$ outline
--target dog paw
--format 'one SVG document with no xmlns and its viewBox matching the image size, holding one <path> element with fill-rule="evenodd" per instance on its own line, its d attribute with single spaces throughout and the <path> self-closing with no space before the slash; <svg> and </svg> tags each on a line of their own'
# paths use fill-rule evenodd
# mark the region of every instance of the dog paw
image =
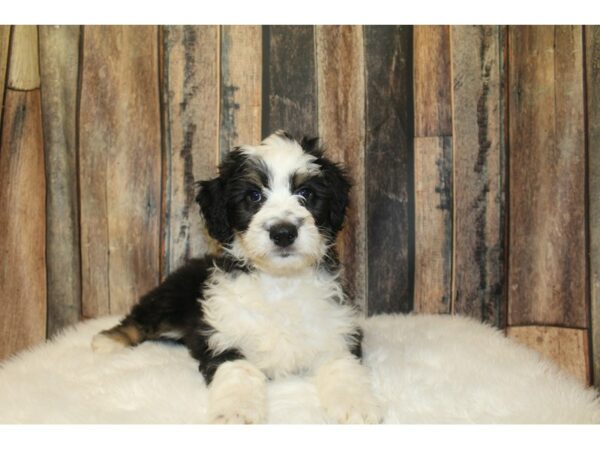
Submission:
<svg viewBox="0 0 600 450">
<path fill-rule="evenodd" d="M 119 351 L 127 347 L 126 344 L 118 340 L 112 338 L 103 333 L 97 333 L 93 338 L 91 344 L 92 350 L 97 353 L 111 353 Z"/>
<path fill-rule="evenodd" d="M 337 423 L 344 424 L 376 424 L 381 423 L 382 419 L 379 409 L 374 399 L 368 395 L 360 397 L 352 394 L 342 397 L 335 399 L 331 399 L 324 407 L 326 414 Z"/>
<path fill-rule="evenodd" d="M 251 405 L 245 405 L 245 407 L 233 408 L 229 408 L 227 407 L 221 408 L 216 404 L 209 413 L 209 421 L 213 424 L 255 424 L 264 423 L 266 420 L 266 415 L 264 409 L 259 405 L 249 406 Z"/>
</svg>

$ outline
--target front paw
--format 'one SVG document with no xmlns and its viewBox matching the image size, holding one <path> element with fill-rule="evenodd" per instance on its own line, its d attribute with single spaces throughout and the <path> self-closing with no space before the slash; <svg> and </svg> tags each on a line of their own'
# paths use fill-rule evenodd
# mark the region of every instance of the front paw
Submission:
<svg viewBox="0 0 600 450">
<path fill-rule="evenodd" d="M 349 393 L 340 391 L 325 399 L 322 399 L 324 409 L 327 415 L 336 422 L 342 424 L 376 424 L 381 423 L 382 419 L 380 410 L 374 397 L 370 392 Z"/>
<path fill-rule="evenodd" d="M 267 418 L 266 377 L 262 372 L 246 361 L 241 360 L 223 363 L 217 370 L 209 388 L 208 419 L 211 424 L 246 424 L 265 423 Z"/>
</svg>

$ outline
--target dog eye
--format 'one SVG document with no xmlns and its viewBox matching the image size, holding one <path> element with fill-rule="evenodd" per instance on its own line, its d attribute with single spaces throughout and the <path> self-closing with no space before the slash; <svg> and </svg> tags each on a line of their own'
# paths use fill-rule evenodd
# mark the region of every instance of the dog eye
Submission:
<svg viewBox="0 0 600 450">
<path fill-rule="evenodd" d="M 263 197 L 261 192 L 257 190 L 249 190 L 246 195 L 248 199 L 252 202 L 257 203 L 261 201 Z"/>
<path fill-rule="evenodd" d="M 301 197 L 305 200 L 307 201 L 311 199 L 313 195 L 313 191 L 308 188 L 301 188 L 295 192 L 295 195 L 297 195 Z"/>
</svg>

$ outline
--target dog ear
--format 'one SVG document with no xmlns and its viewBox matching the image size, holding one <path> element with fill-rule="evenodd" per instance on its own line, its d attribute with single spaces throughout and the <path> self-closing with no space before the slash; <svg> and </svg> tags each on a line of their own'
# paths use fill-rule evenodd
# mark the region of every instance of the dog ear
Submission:
<svg viewBox="0 0 600 450">
<path fill-rule="evenodd" d="M 201 181 L 199 184 L 200 188 L 196 200 L 200 207 L 201 212 L 204 217 L 208 231 L 210 236 L 222 243 L 229 243 L 232 238 L 232 230 L 229 224 L 224 197 L 225 199 L 225 188 L 221 177 L 206 181 Z"/>
<path fill-rule="evenodd" d="M 342 228 L 349 200 L 349 193 L 351 184 L 345 170 L 340 166 L 334 163 L 328 162 L 324 171 L 324 179 L 327 180 L 328 188 L 331 195 L 329 219 L 332 229 L 335 233 L 339 232 Z"/>
</svg>

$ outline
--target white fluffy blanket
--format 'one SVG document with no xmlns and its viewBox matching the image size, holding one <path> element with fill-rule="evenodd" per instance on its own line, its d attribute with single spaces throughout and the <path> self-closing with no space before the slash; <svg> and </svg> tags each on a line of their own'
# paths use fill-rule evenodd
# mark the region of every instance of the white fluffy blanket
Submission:
<svg viewBox="0 0 600 450">
<path fill-rule="evenodd" d="M 384 409 L 385 423 L 600 423 L 600 403 L 595 390 L 586 388 L 536 353 L 508 340 L 498 331 L 469 319 L 444 316 L 411 316 L 389 315 L 373 317 L 365 321 L 364 362 L 372 371 L 374 389 Z M 206 389 L 196 363 L 182 346 L 151 342 L 114 354 L 96 354 L 90 350 L 90 340 L 95 333 L 116 323 L 117 317 L 108 317 L 82 323 L 53 340 L 23 353 L 3 364 L 0 370 L 0 423 L 201 423 L 205 421 Z M 300 378 L 291 378 L 269 384 L 269 422 L 274 423 L 326 423 L 314 388 L 308 381 Z"/>
</svg>

